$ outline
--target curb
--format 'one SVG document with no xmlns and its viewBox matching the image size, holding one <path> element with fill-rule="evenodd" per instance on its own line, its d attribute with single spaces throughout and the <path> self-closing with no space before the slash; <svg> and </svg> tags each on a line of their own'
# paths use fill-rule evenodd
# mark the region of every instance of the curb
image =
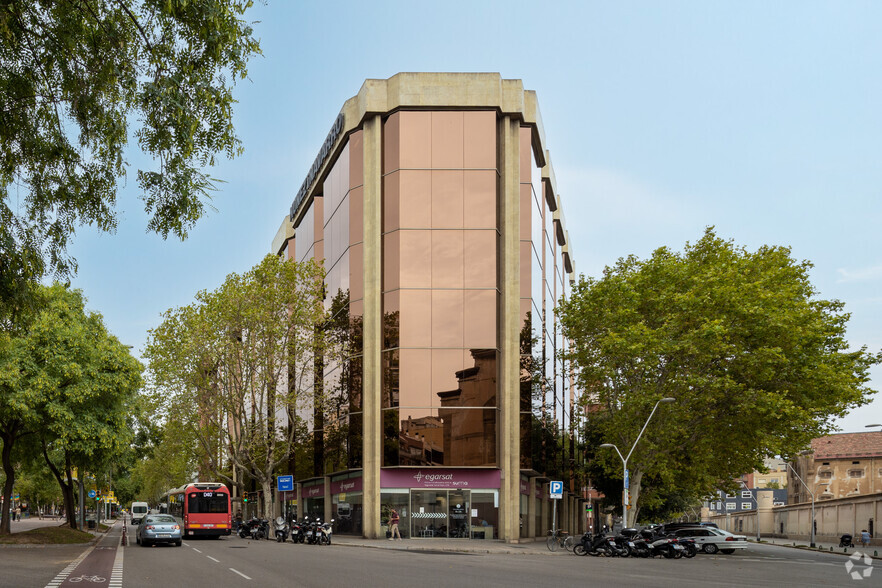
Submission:
<svg viewBox="0 0 882 588">
<path fill-rule="evenodd" d="M 818 553 L 839 555 L 848 558 L 852 557 L 856 553 L 860 553 L 876 560 L 882 560 L 882 555 L 874 555 L 879 552 L 878 548 L 873 550 L 873 554 L 855 549 L 854 551 L 850 552 L 837 551 L 838 548 L 835 547 L 831 550 L 818 547 L 813 548 L 807 545 L 801 544 L 791 544 L 775 543 L 762 541 L 758 544 L 769 545 Z M 757 541 L 751 541 L 751 543 L 757 544 Z"/>
<path fill-rule="evenodd" d="M 393 545 L 388 546 L 380 544 L 359 543 L 351 542 L 339 542 L 331 544 L 335 546 L 356 547 L 406 552 L 457 553 L 487 555 L 502 554 L 511 555 L 554 556 L 564 554 L 573 554 L 564 550 L 557 552 L 530 550 L 517 550 L 509 547 L 497 549 L 488 549 L 433 546 L 403 545 L 399 546 Z"/>
</svg>

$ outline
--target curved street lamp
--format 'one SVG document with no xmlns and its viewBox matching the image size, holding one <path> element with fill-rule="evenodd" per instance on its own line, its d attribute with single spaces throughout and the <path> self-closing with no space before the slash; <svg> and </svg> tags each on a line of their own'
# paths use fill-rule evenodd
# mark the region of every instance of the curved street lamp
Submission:
<svg viewBox="0 0 882 588">
<path fill-rule="evenodd" d="M 674 398 L 667 397 L 658 400 L 626 457 L 623 457 L 616 445 L 608 443 L 601 444 L 599 447 L 604 448 L 613 448 L 619 456 L 623 463 L 623 501 L 622 512 L 623 528 L 628 528 L 627 512 L 629 501 L 629 479 L 627 467 L 627 463 L 642 435 L 655 412 L 659 404 L 676 402 Z"/>
</svg>

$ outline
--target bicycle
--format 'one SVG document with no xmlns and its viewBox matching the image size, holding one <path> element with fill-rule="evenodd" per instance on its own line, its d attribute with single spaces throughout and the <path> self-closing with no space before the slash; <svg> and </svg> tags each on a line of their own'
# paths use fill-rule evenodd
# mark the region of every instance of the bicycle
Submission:
<svg viewBox="0 0 882 588">
<path fill-rule="evenodd" d="M 547 547 L 550 551 L 555 552 L 562 546 L 568 551 L 572 551 L 575 544 L 575 540 L 574 537 L 570 536 L 567 531 L 559 530 L 555 532 L 548 530 L 548 538 L 546 542 Z"/>
</svg>

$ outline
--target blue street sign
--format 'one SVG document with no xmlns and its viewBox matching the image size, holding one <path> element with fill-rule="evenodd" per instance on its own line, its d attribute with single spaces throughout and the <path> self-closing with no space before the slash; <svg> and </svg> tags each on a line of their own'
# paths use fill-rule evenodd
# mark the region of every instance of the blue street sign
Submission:
<svg viewBox="0 0 882 588">
<path fill-rule="evenodd" d="M 563 491 L 563 481 L 550 481 L 550 498 L 555 499 L 561 499 Z"/>
<path fill-rule="evenodd" d="M 624 473 L 624 487 L 627 488 L 629 487 L 629 470 L 625 468 Z"/>
<path fill-rule="evenodd" d="M 282 491 L 294 491 L 294 479 L 293 475 L 286 475 L 282 476 L 277 476 L 277 490 L 281 492 Z"/>
<path fill-rule="evenodd" d="M 96 491 L 94 490 L 90 490 L 88 493 L 88 497 L 91 498 L 95 498 L 96 496 Z"/>
</svg>

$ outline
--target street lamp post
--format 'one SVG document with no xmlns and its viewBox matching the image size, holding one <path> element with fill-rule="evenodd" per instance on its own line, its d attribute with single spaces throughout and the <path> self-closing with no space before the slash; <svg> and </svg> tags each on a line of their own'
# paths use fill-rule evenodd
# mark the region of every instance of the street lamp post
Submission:
<svg viewBox="0 0 882 588">
<path fill-rule="evenodd" d="M 811 510 L 810 533 L 810 547 L 815 548 L 815 497 L 812 491 L 799 475 L 789 462 L 785 462 L 800 482 L 810 494 L 811 498 Z"/>
<path fill-rule="evenodd" d="M 598 447 L 605 448 L 613 448 L 619 456 L 623 463 L 623 499 L 622 514 L 623 528 L 628 528 L 627 512 L 629 501 L 629 479 L 627 463 L 642 435 L 660 403 L 673 403 L 676 399 L 668 397 L 658 400 L 626 457 L 623 457 L 616 445 L 607 443 L 602 444 Z"/>
</svg>

